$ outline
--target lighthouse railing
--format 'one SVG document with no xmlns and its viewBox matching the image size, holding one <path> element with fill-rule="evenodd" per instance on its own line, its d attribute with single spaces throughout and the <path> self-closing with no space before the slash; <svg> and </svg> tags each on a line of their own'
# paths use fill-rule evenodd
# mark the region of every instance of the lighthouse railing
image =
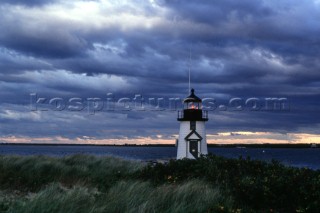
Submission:
<svg viewBox="0 0 320 213">
<path fill-rule="evenodd" d="M 202 118 L 204 119 L 208 119 L 208 111 L 204 110 L 202 112 Z"/>
</svg>

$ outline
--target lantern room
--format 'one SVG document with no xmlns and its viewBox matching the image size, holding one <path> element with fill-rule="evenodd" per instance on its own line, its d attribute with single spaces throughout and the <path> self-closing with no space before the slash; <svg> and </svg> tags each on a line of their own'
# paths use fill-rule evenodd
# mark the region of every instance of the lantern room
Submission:
<svg viewBox="0 0 320 213">
<path fill-rule="evenodd" d="M 207 111 L 203 111 L 202 108 L 202 100 L 198 97 L 195 94 L 195 90 L 193 89 L 191 89 L 191 94 L 186 98 L 185 99 L 183 103 L 183 109 L 182 111 L 178 111 L 178 121 L 207 121 L 208 119 L 208 115 Z"/>
<path fill-rule="evenodd" d="M 202 100 L 194 94 L 194 89 L 191 89 L 191 93 L 184 101 L 184 109 L 195 109 L 193 110 L 201 109 L 202 107 Z"/>
</svg>

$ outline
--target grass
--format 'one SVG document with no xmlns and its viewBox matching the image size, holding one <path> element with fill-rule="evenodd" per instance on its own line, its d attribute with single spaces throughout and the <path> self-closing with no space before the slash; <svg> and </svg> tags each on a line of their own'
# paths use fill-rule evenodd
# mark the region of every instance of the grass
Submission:
<svg viewBox="0 0 320 213">
<path fill-rule="evenodd" d="M 135 181 L 121 181 L 104 193 L 100 192 L 96 189 L 83 186 L 75 186 L 71 188 L 66 188 L 58 184 L 51 184 L 35 194 L 24 197 L 12 202 L 7 208 L 6 212 L 19 213 L 30 213 L 39 212 L 43 213 L 58 212 L 71 212 L 83 213 L 92 212 L 130 212 L 134 213 L 139 212 L 205 212 L 209 209 L 219 207 L 220 199 L 219 191 L 213 189 L 206 184 L 198 181 L 192 181 L 176 186 L 173 185 L 167 186 L 154 187 L 147 182 Z M 196 210 L 194 206 L 198 206 Z"/>
<path fill-rule="evenodd" d="M 157 164 L 153 165 L 135 161 L 129 161 L 111 157 L 101 157 L 85 155 L 76 155 L 64 157 L 32 156 L 0 156 L 0 213 L 57 212 L 79 213 L 88 212 L 209 212 L 317 212 L 320 207 L 320 171 L 286 167 L 274 161 L 269 163 L 247 159 L 228 159 L 211 155 L 202 157 L 198 160 L 173 160 L 166 164 Z"/>
<path fill-rule="evenodd" d="M 124 179 L 143 167 L 143 164 L 133 161 L 128 161 L 112 157 L 98 157 L 86 155 L 75 155 L 62 158 L 57 158 L 45 156 L 29 156 L 25 157 L 19 156 L 0 156 L 0 187 L 3 188 L 16 189 L 22 191 L 36 191 L 48 183 L 56 182 L 60 182 L 67 186 L 71 186 L 77 183 L 88 184 L 104 190 L 111 186 L 116 181 L 119 179 Z"/>
</svg>

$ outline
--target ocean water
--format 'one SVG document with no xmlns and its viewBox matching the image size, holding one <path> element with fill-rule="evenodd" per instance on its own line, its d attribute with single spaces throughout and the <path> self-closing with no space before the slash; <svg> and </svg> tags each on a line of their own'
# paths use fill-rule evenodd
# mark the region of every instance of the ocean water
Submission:
<svg viewBox="0 0 320 213">
<path fill-rule="evenodd" d="M 134 147 L 126 146 L 74 146 L 42 145 L 0 145 L 0 155 L 39 155 L 62 156 L 76 154 L 80 153 L 84 154 L 117 156 L 128 159 L 145 160 L 170 159 L 176 157 L 176 147 L 148 147 L 132 146 Z M 298 167 L 305 167 L 313 169 L 320 169 L 320 149 L 316 148 L 240 148 L 215 148 L 210 147 L 208 152 L 218 155 L 230 158 L 238 158 L 241 156 L 246 157 L 248 156 L 252 159 L 256 159 L 270 161 L 274 159 L 279 161 L 286 165 Z"/>
</svg>

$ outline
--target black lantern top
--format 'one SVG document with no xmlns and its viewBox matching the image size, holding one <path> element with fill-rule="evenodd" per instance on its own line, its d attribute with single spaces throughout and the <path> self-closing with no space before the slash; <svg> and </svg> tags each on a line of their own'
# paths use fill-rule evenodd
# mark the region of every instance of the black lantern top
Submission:
<svg viewBox="0 0 320 213">
<path fill-rule="evenodd" d="M 194 94 L 195 89 L 194 91 L 193 87 L 191 90 L 191 94 L 184 100 L 184 103 L 194 102 L 195 103 L 200 103 L 203 101 L 198 97 Z"/>
</svg>

